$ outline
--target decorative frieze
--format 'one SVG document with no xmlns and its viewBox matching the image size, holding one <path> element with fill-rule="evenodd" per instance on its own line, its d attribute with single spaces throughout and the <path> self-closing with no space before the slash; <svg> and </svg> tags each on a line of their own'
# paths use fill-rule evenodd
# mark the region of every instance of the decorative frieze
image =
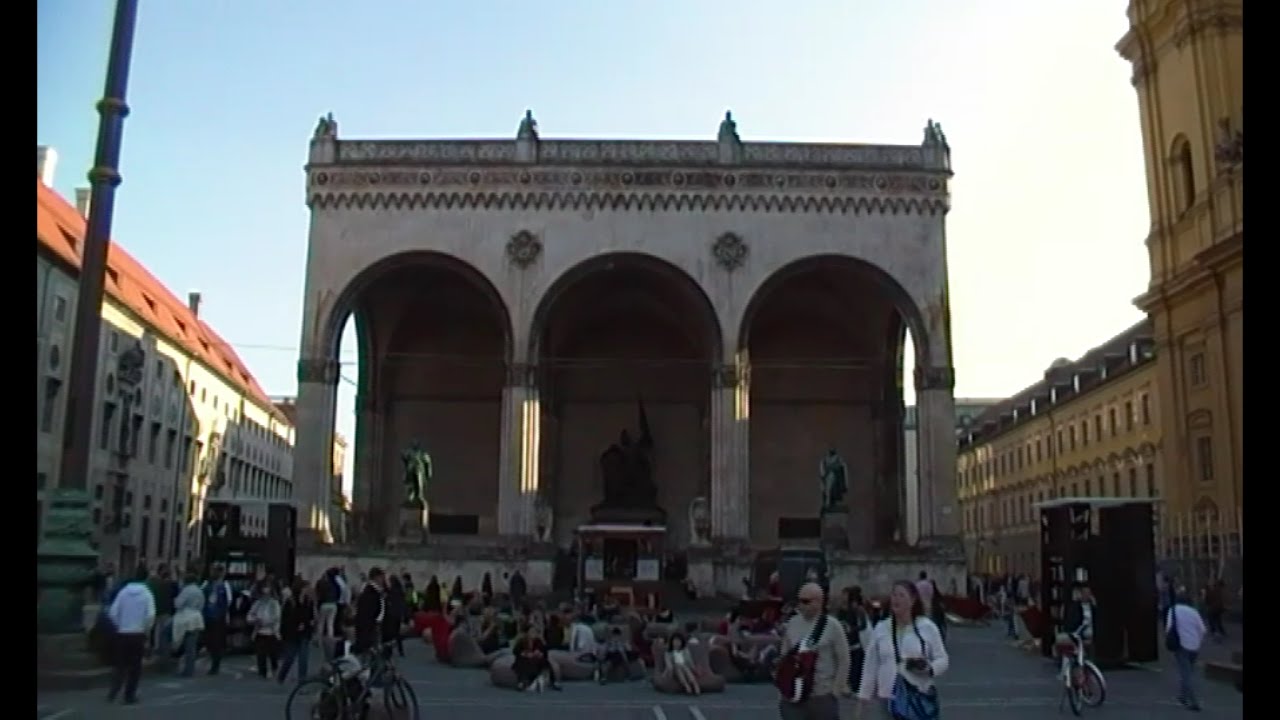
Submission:
<svg viewBox="0 0 1280 720">
<path fill-rule="evenodd" d="M 378 210 L 606 211 L 669 212 L 723 212 L 864 215 L 935 215 L 948 213 L 949 203 L 945 197 L 928 198 L 908 197 L 837 197 L 652 193 L 645 194 L 578 192 L 565 193 L 457 192 L 399 192 L 378 190 L 361 192 L 316 192 L 309 197 L 308 203 L 313 209 Z"/>
<path fill-rule="evenodd" d="M 954 368 L 948 367 L 916 367 L 915 372 L 915 387 L 917 391 L 936 390 L 953 390 L 955 381 L 954 374 Z"/>
<path fill-rule="evenodd" d="M 711 246 L 711 255 L 720 267 L 731 272 L 742 266 L 745 262 L 749 253 L 749 247 L 742 238 L 731 232 L 726 232 L 718 237 Z"/>
<path fill-rule="evenodd" d="M 720 164 L 719 141 L 538 140 L 538 164 L 543 165 L 671 165 L 712 166 Z M 930 163 L 921 146 L 748 142 L 741 144 L 740 163 L 745 166 L 766 167 L 887 168 L 944 169 L 939 165 Z M 340 164 L 368 163 L 440 165 L 449 164 L 497 164 L 517 162 L 517 142 L 510 140 L 339 140 L 336 160 Z"/>
<path fill-rule="evenodd" d="M 299 383 L 321 383 L 329 385 L 337 384 L 339 373 L 339 366 L 335 359 L 324 357 L 304 357 L 299 360 L 297 366 L 297 379 Z"/>
</svg>

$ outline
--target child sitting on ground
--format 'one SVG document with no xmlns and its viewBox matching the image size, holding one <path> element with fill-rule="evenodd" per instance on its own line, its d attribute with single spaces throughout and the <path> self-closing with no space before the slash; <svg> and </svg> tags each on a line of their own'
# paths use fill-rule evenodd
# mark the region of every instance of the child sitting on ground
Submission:
<svg viewBox="0 0 1280 720">
<path fill-rule="evenodd" d="M 678 632 L 671 635 L 667 655 L 668 664 L 672 672 L 686 693 L 693 695 L 701 695 L 701 689 L 694 671 L 693 660 L 687 646 L 685 636 Z"/>
</svg>

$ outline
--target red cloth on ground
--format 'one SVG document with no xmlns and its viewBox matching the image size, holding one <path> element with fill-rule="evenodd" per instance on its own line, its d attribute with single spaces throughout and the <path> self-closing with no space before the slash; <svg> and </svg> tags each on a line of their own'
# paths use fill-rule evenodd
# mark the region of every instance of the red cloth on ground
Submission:
<svg viewBox="0 0 1280 720">
<path fill-rule="evenodd" d="M 430 630 L 432 636 L 431 640 L 438 661 L 444 663 L 450 660 L 449 639 L 451 631 L 448 621 L 442 613 L 431 611 L 419 611 L 413 615 L 413 626 L 415 632 L 420 638 L 425 630 Z"/>
</svg>

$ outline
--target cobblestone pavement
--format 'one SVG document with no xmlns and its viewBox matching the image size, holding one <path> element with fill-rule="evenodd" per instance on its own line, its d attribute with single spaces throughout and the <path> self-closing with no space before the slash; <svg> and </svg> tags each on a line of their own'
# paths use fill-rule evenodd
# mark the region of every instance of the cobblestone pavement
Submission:
<svg viewBox="0 0 1280 720">
<path fill-rule="evenodd" d="M 600 720 L 603 711 L 610 720 L 765 720 L 777 717 L 775 692 L 768 685 L 732 686 L 723 694 L 692 698 L 658 695 L 646 683 L 600 686 L 588 683 L 570 683 L 562 693 L 519 694 L 490 687 L 484 671 L 452 669 L 436 665 L 423 645 L 412 643 L 409 657 L 399 663 L 413 683 L 423 720 L 468 720 L 517 717 L 521 720 Z M 1059 692 L 1053 667 L 1038 656 L 1010 647 L 999 628 L 955 628 L 951 634 L 952 670 L 939 682 L 946 720 L 1033 720 L 1070 717 L 1070 710 L 1059 710 Z M 101 690 L 38 696 L 38 717 L 47 720 L 219 720 L 230 717 L 241 720 L 281 719 L 288 690 L 255 676 L 250 658 L 231 659 L 222 676 L 181 679 L 152 675 L 143 679 L 141 705 L 126 707 L 106 704 Z M 1175 675 L 1163 664 L 1155 669 L 1116 670 L 1108 674 L 1108 698 L 1103 708 L 1085 710 L 1086 717 L 1144 720 L 1195 717 L 1173 702 Z M 1217 720 L 1243 718 L 1242 696 L 1229 686 L 1201 681 L 1200 690 L 1205 711 L 1199 717 Z"/>
</svg>

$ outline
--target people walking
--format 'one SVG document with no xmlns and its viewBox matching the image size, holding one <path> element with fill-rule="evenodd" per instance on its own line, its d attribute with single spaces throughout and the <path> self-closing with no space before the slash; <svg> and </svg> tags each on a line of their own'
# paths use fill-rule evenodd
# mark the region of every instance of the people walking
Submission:
<svg viewBox="0 0 1280 720">
<path fill-rule="evenodd" d="M 316 608 L 311 587 L 303 582 L 296 583 L 290 596 L 282 603 L 280 630 L 282 655 L 277 676 L 278 683 L 284 684 L 290 672 L 296 661 L 298 683 L 303 682 L 308 676 L 310 648 L 315 636 Z"/>
<path fill-rule="evenodd" d="M 876 624 L 866 650 L 866 657 L 858 696 L 868 711 L 862 717 L 890 720 L 896 716 L 891 707 L 909 705 L 924 709 L 931 705 L 936 708 L 939 701 L 933 681 L 949 669 L 949 657 L 939 629 L 927 614 L 916 583 L 900 581 L 895 583 L 891 592 L 889 617 Z"/>
<path fill-rule="evenodd" d="M 275 675 L 278 671 L 280 654 L 281 604 L 276 595 L 274 584 L 270 582 L 262 582 L 258 589 L 258 595 L 251 606 L 246 618 L 252 630 L 252 642 L 256 658 L 258 674 L 264 678 Z"/>
<path fill-rule="evenodd" d="M 113 669 L 107 701 L 115 701 L 123 688 L 123 699 L 126 704 L 136 704 L 139 699 L 137 693 L 148 636 L 156 617 L 155 601 L 147 584 L 149 573 L 144 564 L 138 568 L 132 581 L 122 587 L 116 595 L 107 613 L 114 630 L 111 644 Z"/>
<path fill-rule="evenodd" d="M 807 685 L 797 698 L 790 689 L 778 702 L 781 720 L 839 720 L 839 696 L 851 695 L 849 684 L 849 648 L 844 629 L 838 618 L 828 615 L 825 593 L 820 584 L 809 582 L 801 586 L 797 594 L 798 612 L 786 623 L 783 641 L 783 657 L 796 663 L 800 674 L 807 675 L 809 667 L 813 670 L 810 677 L 796 677 L 796 683 Z M 813 652 L 812 664 L 800 661 L 797 656 Z"/>
<path fill-rule="evenodd" d="M 184 578 L 184 584 L 175 601 L 173 621 L 169 630 L 172 646 L 180 651 L 178 671 L 178 676 L 189 677 L 193 675 L 198 650 L 200 635 L 205 628 L 204 611 L 206 600 L 194 572 L 189 571 Z"/>
<path fill-rule="evenodd" d="M 205 598 L 204 615 L 204 644 L 210 656 L 210 675 L 218 675 L 222 660 L 226 648 L 227 630 L 234 595 L 229 584 L 224 578 L 223 566 L 214 564 L 210 569 L 209 578 L 201 588 Z"/>
<path fill-rule="evenodd" d="M 1189 710 L 1200 711 L 1200 707 L 1194 686 L 1195 666 L 1207 629 L 1198 611 L 1191 605 L 1186 587 L 1179 587 L 1173 596 L 1173 602 L 1166 615 L 1166 643 L 1168 648 L 1174 655 L 1179 678 L 1178 701 Z"/>
</svg>

